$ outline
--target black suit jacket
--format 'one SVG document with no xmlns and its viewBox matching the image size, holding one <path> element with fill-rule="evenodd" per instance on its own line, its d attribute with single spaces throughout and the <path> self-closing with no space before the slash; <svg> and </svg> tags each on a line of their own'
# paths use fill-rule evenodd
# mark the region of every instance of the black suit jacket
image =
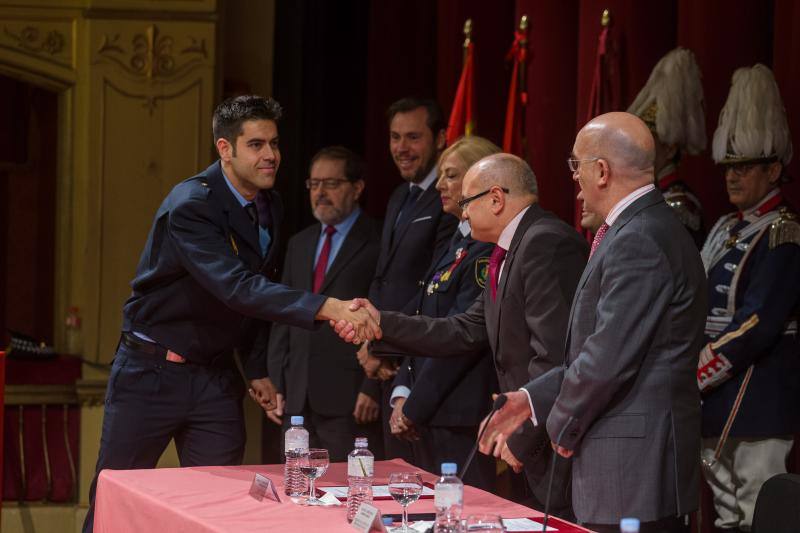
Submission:
<svg viewBox="0 0 800 533">
<path fill-rule="evenodd" d="M 301 414 L 307 399 L 311 411 L 327 416 L 344 416 L 352 413 L 358 392 L 364 392 L 376 399 L 380 396 L 378 382 L 365 377 L 355 355 L 358 347 L 340 340 L 331 328 L 325 327 L 312 331 L 290 326 L 275 325 L 270 336 L 268 356 L 269 375 L 278 389 L 286 397 L 286 413 Z M 366 294 L 373 275 L 379 252 L 379 231 L 377 222 L 362 213 L 357 219 L 345 239 L 326 275 L 321 290 L 321 294 L 346 300 Z M 290 238 L 281 282 L 299 289 L 312 290 L 314 257 L 322 226 L 318 222 Z"/>
<path fill-rule="evenodd" d="M 535 204 L 523 216 L 509 247 L 495 301 L 487 288 L 466 312 L 447 318 L 407 317 L 398 313 L 381 312 L 383 339 L 375 343 L 373 349 L 376 354 L 407 353 L 432 357 L 452 357 L 477 353 L 490 345 L 501 391 L 517 390 L 533 379 L 562 364 L 564 355 L 563 349 L 571 302 L 588 254 L 588 246 L 576 231 L 552 214 Z M 549 438 L 542 422 L 535 429 L 529 420 L 524 424 L 522 432 L 509 439 L 508 444 L 515 456 L 525 464 L 529 482 L 538 498 L 544 501 L 546 486 L 545 474 L 550 458 Z M 566 499 L 566 472 L 562 472 L 554 492 L 554 499 L 560 502 Z"/>
<path fill-rule="evenodd" d="M 395 386 L 402 385 L 411 388 L 411 393 L 403 407 L 403 414 L 419 425 L 453 427 L 476 426 L 488 412 L 491 404 L 491 393 L 497 392 L 497 381 L 489 349 L 452 360 L 408 356 L 404 361 L 394 382 Z M 475 240 L 468 235 L 464 237 L 458 228 L 448 249 L 443 252 L 431 266 L 425 278 L 425 283 L 414 302 L 416 314 L 434 317 L 444 317 L 466 311 L 483 290 L 488 262 L 493 245 Z"/>
<path fill-rule="evenodd" d="M 395 228 L 395 223 L 405 199 L 409 192 L 409 184 L 403 183 L 394 190 L 388 203 L 380 247 L 380 253 L 374 277 L 369 292 L 369 300 L 381 310 L 402 310 L 417 293 L 421 281 L 433 258 L 439 254 L 447 245 L 459 221 L 455 217 L 443 212 L 439 192 L 432 186 L 422 193 L 415 203 L 405 223 Z"/>
<path fill-rule="evenodd" d="M 132 293 L 123 308 L 123 331 L 134 331 L 147 335 L 163 346 L 199 364 L 207 364 L 220 358 L 229 357 L 235 347 L 249 352 L 256 321 L 282 322 L 310 329 L 315 326 L 315 315 L 326 298 L 271 282 L 264 273 L 271 257 L 262 258 L 257 232 L 244 210 L 227 186 L 218 161 L 199 174 L 176 185 L 163 201 L 156 214 L 132 282 Z M 266 373 L 266 360 L 248 364 L 248 378 L 263 377 Z"/>
</svg>

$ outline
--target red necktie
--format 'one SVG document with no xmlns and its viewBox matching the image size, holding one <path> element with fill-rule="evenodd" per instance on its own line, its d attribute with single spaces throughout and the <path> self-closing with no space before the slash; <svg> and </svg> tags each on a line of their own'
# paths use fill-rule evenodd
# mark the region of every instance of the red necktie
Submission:
<svg viewBox="0 0 800 533">
<path fill-rule="evenodd" d="M 496 299 L 496 294 L 498 286 L 500 267 L 506 255 L 506 250 L 498 245 L 496 245 L 492 252 L 489 261 L 488 272 L 490 279 L 491 296 L 493 301 Z"/>
<path fill-rule="evenodd" d="M 595 235 L 592 243 L 589 258 L 593 255 L 603 239 L 606 233 L 609 228 L 609 224 L 603 223 L 598 229 L 597 233 Z"/>
<path fill-rule="evenodd" d="M 322 286 L 327 268 L 332 245 L 332 236 L 336 231 L 335 227 L 331 226 L 326 226 L 325 231 L 326 237 L 315 268 L 313 283 L 313 292 L 318 293 Z"/>
</svg>

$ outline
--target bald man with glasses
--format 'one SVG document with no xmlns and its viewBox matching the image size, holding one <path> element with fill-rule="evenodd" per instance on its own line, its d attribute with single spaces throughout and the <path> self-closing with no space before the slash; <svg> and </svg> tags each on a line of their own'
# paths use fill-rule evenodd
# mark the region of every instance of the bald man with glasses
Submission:
<svg viewBox="0 0 800 533">
<path fill-rule="evenodd" d="M 445 318 L 431 318 L 377 310 L 369 305 L 371 313 L 380 317 L 383 339 L 370 345 L 376 355 L 408 354 L 425 357 L 457 357 L 491 348 L 501 392 L 516 391 L 531 380 L 563 364 L 563 351 L 571 301 L 588 256 L 588 246 L 575 230 L 539 205 L 536 176 L 526 162 L 511 154 L 495 154 L 479 161 L 470 168 L 465 177 L 462 188 L 464 199 L 460 202 L 464 218 L 469 221 L 474 239 L 496 244 L 489 262 L 487 280 L 484 291 L 466 312 Z M 540 509 L 544 507 L 547 490 L 545 474 L 552 452 L 543 424 L 536 428 L 530 420 L 520 433 L 509 439 L 501 457 L 518 472 L 524 471 L 534 499 L 530 504 Z M 554 484 L 550 507 L 557 516 L 570 518 L 569 463 L 560 462 Z M 346 338 L 350 328 L 339 326 L 336 330 Z M 366 300 L 356 300 L 367 307 Z"/>
</svg>

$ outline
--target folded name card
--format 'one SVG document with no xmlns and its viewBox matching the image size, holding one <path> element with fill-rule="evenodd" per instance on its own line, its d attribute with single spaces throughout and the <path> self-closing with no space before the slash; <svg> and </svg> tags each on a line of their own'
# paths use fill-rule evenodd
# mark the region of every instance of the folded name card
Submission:
<svg viewBox="0 0 800 533">
<path fill-rule="evenodd" d="M 256 473 L 250 488 L 249 494 L 258 501 L 262 501 L 265 497 L 281 503 L 281 501 L 275 488 L 275 486 L 271 479 L 260 474 Z"/>
<path fill-rule="evenodd" d="M 362 533 L 379 532 L 385 532 L 386 530 L 383 524 L 380 511 L 375 507 L 366 503 L 362 503 L 359 507 L 357 512 L 351 524 L 353 528 Z"/>
</svg>

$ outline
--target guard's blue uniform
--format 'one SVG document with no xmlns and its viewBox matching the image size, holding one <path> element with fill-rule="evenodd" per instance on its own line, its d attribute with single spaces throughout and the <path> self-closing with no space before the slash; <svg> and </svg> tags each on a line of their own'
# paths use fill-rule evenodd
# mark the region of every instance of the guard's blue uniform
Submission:
<svg viewBox="0 0 800 533">
<path fill-rule="evenodd" d="M 267 376 L 264 339 L 254 344 L 255 332 L 264 330 L 268 320 L 311 329 L 325 296 L 295 290 L 270 281 L 265 274 L 275 249 L 263 256 L 258 230 L 228 186 L 218 161 L 201 173 L 177 185 L 163 201 L 156 214 L 132 284 L 132 294 L 123 308 L 123 333 L 109 378 L 97 472 L 105 468 L 118 469 L 153 468 L 169 441 L 174 437 L 182 466 L 240 464 L 245 440 L 242 412 L 243 381 L 234 367 L 232 352 L 238 347 L 244 355 L 255 353 L 245 364 L 248 380 Z M 90 493 L 90 507 L 83 531 L 92 530 L 95 477 Z M 174 363 L 165 358 L 168 350 L 186 359 L 185 363 Z M 274 215 L 277 196 L 270 192 Z"/>
<path fill-rule="evenodd" d="M 730 436 L 754 438 L 794 434 L 800 428 L 800 361 L 800 344 L 798 340 L 797 321 L 800 310 L 800 226 L 795 215 L 781 201 L 779 193 L 766 198 L 754 212 L 741 219 L 736 213 L 721 218 L 710 233 L 702 253 L 708 276 L 709 302 L 704 353 L 698 372 L 698 383 L 703 393 L 703 437 L 719 437 L 738 396 L 748 367 L 754 367 L 730 431 Z"/>
</svg>

